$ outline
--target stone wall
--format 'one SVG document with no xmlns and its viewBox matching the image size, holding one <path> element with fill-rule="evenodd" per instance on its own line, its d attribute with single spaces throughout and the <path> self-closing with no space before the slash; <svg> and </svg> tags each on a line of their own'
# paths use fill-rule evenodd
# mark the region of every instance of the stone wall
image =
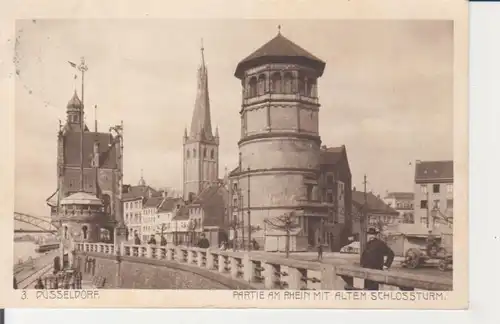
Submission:
<svg viewBox="0 0 500 324">
<path fill-rule="evenodd" d="M 249 288 L 247 284 L 221 276 L 217 273 L 171 261 L 150 259 L 131 257 L 122 257 L 120 262 L 116 261 L 116 256 L 113 256 L 100 253 L 80 253 L 81 260 L 80 264 L 83 271 L 85 257 L 88 256 L 96 259 L 95 276 L 101 276 L 106 278 L 104 289 L 115 289 L 119 288 L 124 289 L 244 289 Z M 121 275 L 117 278 L 118 270 Z"/>
</svg>

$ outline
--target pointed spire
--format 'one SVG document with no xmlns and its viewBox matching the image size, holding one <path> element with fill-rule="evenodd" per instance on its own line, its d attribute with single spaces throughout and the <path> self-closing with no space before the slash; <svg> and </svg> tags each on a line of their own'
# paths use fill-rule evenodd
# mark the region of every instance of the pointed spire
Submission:
<svg viewBox="0 0 500 324">
<path fill-rule="evenodd" d="M 188 137 L 187 132 L 187 127 L 185 127 L 184 130 L 184 138 L 187 138 Z"/>
<path fill-rule="evenodd" d="M 143 169 L 141 169 L 141 177 L 139 181 L 139 186 L 145 186 L 146 184 L 146 183 L 143 177 Z"/>
<path fill-rule="evenodd" d="M 278 35 L 281 35 L 281 25 L 278 25 Z"/>
<path fill-rule="evenodd" d="M 218 139 L 219 135 L 219 130 L 217 125 L 216 127 L 215 133 L 215 137 L 217 137 Z"/>
<path fill-rule="evenodd" d="M 210 107 L 208 85 L 208 79 L 207 70 L 205 65 L 204 50 L 203 44 L 202 42 L 201 51 L 201 63 L 198 72 L 198 83 L 197 92 L 190 130 L 190 138 L 200 140 L 209 140 L 213 139 L 211 124 Z"/>
</svg>

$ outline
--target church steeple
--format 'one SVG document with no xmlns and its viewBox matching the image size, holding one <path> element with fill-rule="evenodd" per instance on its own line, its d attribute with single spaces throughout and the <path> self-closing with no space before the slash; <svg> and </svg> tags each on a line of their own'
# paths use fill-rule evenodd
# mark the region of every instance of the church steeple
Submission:
<svg viewBox="0 0 500 324">
<path fill-rule="evenodd" d="M 207 69 L 205 63 L 203 43 L 201 49 L 201 63 L 198 69 L 197 91 L 194 109 L 191 124 L 189 131 L 185 130 L 183 141 L 184 156 L 183 167 L 183 195 L 185 200 L 189 200 L 190 197 L 195 196 L 210 185 L 217 184 L 219 180 L 218 175 L 219 137 L 217 129 L 215 137 L 212 132 L 209 97 Z"/>
<path fill-rule="evenodd" d="M 67 128 L 78 132 L 81 128 L 81 120 L 83 106 L 81 101 L 75 89 L 73 96 L 67 104 L 67 119 L 66 124 Z"/>
<path fill-rule="evenodd" d="M 213 137 L 211 123 L 210 107 L 208 85 L 208 75 L 205 63 L 203 42 L 201 48 L 201 63 L 198 70 L 197 91 L 194 110 L 193 113 L 189 137 L 193 140 L 205 140 L 209 141 L 213 140 Z"/>
</svg>

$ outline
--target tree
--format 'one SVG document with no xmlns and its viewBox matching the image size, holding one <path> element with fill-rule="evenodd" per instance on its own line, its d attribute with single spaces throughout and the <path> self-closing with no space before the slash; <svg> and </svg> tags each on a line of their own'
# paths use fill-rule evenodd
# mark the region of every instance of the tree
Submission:
<svg viewBox="0 0 500 324">
<path fill-rule="evenodd" d="M 160 236 L 160 244 L 163 245 L 167 245 L 163 243 L 166 243 L 165 235 L 167 232 L 167 226 L 165 223 L 161 223 L 157 228 L 156 234 Z"/>
<path fill-rule="evenodd" d="M 289 256 L 290 246 L 290 237 L 292 230 L 300 227 L 298 222 L 298 218 L 295 212 L 289 212 L 273 218 L 269 219 L 269 218 L 264 220 L 265 224 L 275 230 L 284 231 L 286 235 L 286 243 L 285 248 L 286 258 L 290 257 Z"/>
<path fill-rule="evenodd" d="M 248 232 L 248 225 L 244 224 L 245 223 L 235 218 L 228 225 L 230 230 L 232 230 L 234 234 L 233 241 L 233 250 L 236 250 L 236 244 L 238 237 L 238 230 L 240 230 Z M 261 227 L 257 225 L 250 225 L 250 230 L 252 234 L 257 231 L 261 230 Z M 251 242 L 248 242 L 248 246 L 250 249 Z M 244 242 L 242 242 L 242 246 L 244 246 Z"/>
<path fill-rule="evenodd" d="M 193 219 L 188 220 L 187 229 L 189 237 L 189 241 L 190 245 L 193 245 L 194 236 L 196 228 L 197 223 L 195 222 L 197 221 L 193 221 Z"/>
</svg>

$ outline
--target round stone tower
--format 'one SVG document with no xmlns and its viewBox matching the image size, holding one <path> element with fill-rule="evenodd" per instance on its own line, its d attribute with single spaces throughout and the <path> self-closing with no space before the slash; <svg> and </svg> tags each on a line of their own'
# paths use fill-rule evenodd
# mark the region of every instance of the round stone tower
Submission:
<svg viewBox="0 0 500 324">
<path fill-rule="evenodd" d="M 265 219 L 279 216 L 292 211 L 296 211 L 301 229 L 299 236 L 307 236 L 308 218 L 316 216 L 315 209 L 321 204 L 313 203 L 319 201 L 318 185 L 320 148 L 321 144 L 318 127 L 318 118 L 320 105 L 318 100 L 317 81 L 323 74 L 325 63 L 278 33 L 278 35 L 239 63 L 234 74 L 242 83 L 241 138 L 238 143 L 240 155 L 239 167 L 231 174 L 233 188 L 238 190 L 241 200 L 240 207 L 245 230 L 245 242 L 248 238 L 248 233 L 262 245 L 266 232 Z M 251 230 L 247 227 L 249 222 L 256 228 Z"/>
</svg>

